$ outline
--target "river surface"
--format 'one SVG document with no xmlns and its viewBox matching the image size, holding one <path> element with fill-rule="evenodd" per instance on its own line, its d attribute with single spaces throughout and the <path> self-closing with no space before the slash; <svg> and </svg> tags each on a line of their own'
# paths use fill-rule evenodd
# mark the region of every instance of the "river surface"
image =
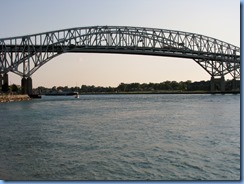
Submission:
<svg viewBox="0 0 244 184">
<path fill-rule="evenodd" d="M 174 94 L 148 95 L 84 95 L 77 99 L 73 97 L 56 96 L 52 97 L 45 96 L 41 99 L 22 102 L 0 103 L 0 141 L 0 179 L 7 180 L 240 180 L 240 95 L 181 95 Z"/>
</svg>

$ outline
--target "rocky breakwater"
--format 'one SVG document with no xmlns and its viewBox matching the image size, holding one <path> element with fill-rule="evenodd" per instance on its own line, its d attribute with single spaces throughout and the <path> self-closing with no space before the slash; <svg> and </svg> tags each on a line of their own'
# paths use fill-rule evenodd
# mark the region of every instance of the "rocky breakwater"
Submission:
<svg viewBox="0 0 244 184">
<path fill-rule="evenodd" d="M 30 100 L 30 97 L 27 95 L 0 95 L 0 103 L 7 102 L 12 102 L 21 101 L 25 101 Z"/>
</svg>

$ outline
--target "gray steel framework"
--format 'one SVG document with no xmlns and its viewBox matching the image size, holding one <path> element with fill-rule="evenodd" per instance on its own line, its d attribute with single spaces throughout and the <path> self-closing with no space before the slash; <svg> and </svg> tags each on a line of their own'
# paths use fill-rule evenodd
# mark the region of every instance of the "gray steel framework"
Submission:
<svg viewBox="0 0 244 184">
<path fill-rule="evenodd" d="M 29 77 L 38 69 L 53 58 L 63 53 L 71 52 L 102 53 L 136 54 L 143 55 L 163 56 L 172 57 L 187 58 L 192 59 L 196 62 L 213 77 L 222 77 L 229 73 L 235 79 L 240 77 L 240 48 L 233 45 L 217 39 L 198 34 L 186 32 L 162 29 L 138 27 L 118 26 L 94 26 L 90 27 L 83 27 L 60 30 L 36 34 L 17 37 L 5 38 L 0 39 L 0 74 L 12 72 L 24 77 Z"/>
</svg>

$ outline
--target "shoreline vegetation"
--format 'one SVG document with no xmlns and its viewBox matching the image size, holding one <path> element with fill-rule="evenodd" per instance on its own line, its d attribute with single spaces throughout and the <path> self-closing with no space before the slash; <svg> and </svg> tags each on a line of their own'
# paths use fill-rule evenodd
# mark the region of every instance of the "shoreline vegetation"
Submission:
<svg viewBox="0 0 244 184">
<path fill-rule="evenodd" d="M 121 83 L 116 87 L 110 87 L 112 86 L 107 87 L 90 85 L 85 85 L 73 87 L 63 86 L 53 86 L 52 88 L 48 88 L 41 86 L 33 90 L 33 94 L 46 95 L 44 94 L 52 95 L 66 93 L 70 93 L 75 92 L 81 94 L 135 94 L 139 93 L 140 94 L 151 94 L 160 93 L 166 94 L 164 93 L 175 94 L 181 93 L 189 94 L 210 93 L 211 89 L 211 81 L 207 81 L 193 82 L 189 80 L 184 82 L 183 81 L 179 82 L 173 81 L 166 81 L 159 83 Z M 228 79 L 225 83 L 225 92 L 240 91 L 240 80 L 233 81 Z M 215 91 L 221 91 L 220 83 L 216 82 L 215 87 Z"/>
<path fill-rule="evenodd" d="M 85 93 L 80 93 L 79 95 L 108 95 L 112 94 L 115 95 L 124 94 L 122 95 L 131 94 L 238 94 L 241 92 L 239 91 L 224 91 L 226 92 L 217 91 L 213 92 L 209 91 L 180 91 L 177 90 L 173 91 L 141 91 L 125 92 L 101 92 Z"/>
<path fill-rule="evenodd" d="M 8 91 L 5 91 L 5 93 L 0 94 L 0 102 L 7 102 L 29 100 L 32 98 L 37 98 L 42 95 L 57 96 L 70 96 L 75 94 L 86 95 L 104 95 L 115 94 L 113 95 L 122 94 L 240 94 L 240 80 L 232 81 L 234 80 L 229 80 L 225 81 L 225 92 L 221 92 L 220 89 L 221 88 L 219 83 L 215 83 L 215 90 L 213 93 L 211 90 L 211 83 L 212 82 L 208 81 L 193 82 L 189 80 L 184 82 L 183 81 L 179 82 L 173 81 L 167 81 L 159 83 L 121 83 L 116 87 L 106 87 L 90 85 L 83 85 L 79 87 L 78 86 L 74 87 L 62 86 L 53 86 L 52 88 L 48 88 L 41 86 L 36 88 L 32 90 L 32 95 L 20 95 L 22 90 L 21 91 L 21 86 L 13 84 L 14 85 L 10 85 Z"/>
</svg>

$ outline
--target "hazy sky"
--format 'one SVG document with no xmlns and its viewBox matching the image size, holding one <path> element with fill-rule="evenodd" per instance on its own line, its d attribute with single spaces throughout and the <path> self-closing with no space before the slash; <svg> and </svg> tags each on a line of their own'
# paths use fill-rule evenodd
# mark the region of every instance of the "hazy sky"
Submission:
<svg viewBox="0 0 244 184">
<path fill-rule="evenodd" d="M 0 38 L 25 35 L 67 28 L 100 25 L 137 26 L 177 30 L 201 34 L 219 39 L 240 47 L 240 1 L 236 0 L 206 0 L 202 1 L 198 0 L 1 0 L 0 22 L 1 20 Z M 53 59 L 43 66 L 32 75 L 34 87 L 41 86 L 49 87 L 58 86 L 92 85 L 99 86 L 117 86 L 122 82 L 126 83 L 137 82 L 143 83 L 154 82 L 160 82 L 168 80 L 184 81 L 188 80 L 197 81 L 210 79 L 210 75 L 192 60 L 186 59 L 149 56 L 122 55 L 116 54 L 75 54 L 67 53 Z M 20 84 L 21 77 L 15 74 L 10 74 L 10 83 Z"/>
</svg>

